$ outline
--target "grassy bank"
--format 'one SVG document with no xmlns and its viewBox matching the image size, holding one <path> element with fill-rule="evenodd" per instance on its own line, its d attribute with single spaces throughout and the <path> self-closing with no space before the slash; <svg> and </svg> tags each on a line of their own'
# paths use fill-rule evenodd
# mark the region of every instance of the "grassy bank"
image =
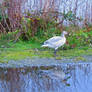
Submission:
<svg viewBox="0 0 92 92">
<path fill-rule="evenodd" d="M 54 58 L 53 49 L 45 48 L 41 48 L 41 44 L 39 43 L 33 42 L 35 43 L 29 42 L 31 41 L 27 42 L 19 41 L 21 42 L 14 43 L 10 42 L 12 43 L 8 43 L 8 47 L 9 46 L 8 48 L 6 44 L 6 47 L 1 46 L 3 47 L 1 48 L 0 49 L 0 62 L 8 62 L 10 60 L 19 60 L 29 58 L 33 58 L 37 57 L 42 58 L 44 57 L 49 58 Z M 72 49 L 64 50 L 61 48 L 60 47 L 57 53 L 58 57 L 57 55 L 57 59 L 62 59 L 63 57 L 68 58 L 72 58 L 76 56 L 80 57 L 78 56 L 88 55 L 92 55 L 92 48 L 87 46 L 86 47 L 76 48 Z"/>
</svg>

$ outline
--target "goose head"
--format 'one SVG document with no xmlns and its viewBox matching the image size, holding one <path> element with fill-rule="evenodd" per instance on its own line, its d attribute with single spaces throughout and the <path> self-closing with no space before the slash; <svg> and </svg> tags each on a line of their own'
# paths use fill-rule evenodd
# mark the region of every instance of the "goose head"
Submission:
<svg viewBox="0 0 92 92">
<path fill-rule="evenodd" d="M 61 35 L 62 36 L 64 36 L 68 34 L 66 31 L 63 31 Z"/>
</svg>

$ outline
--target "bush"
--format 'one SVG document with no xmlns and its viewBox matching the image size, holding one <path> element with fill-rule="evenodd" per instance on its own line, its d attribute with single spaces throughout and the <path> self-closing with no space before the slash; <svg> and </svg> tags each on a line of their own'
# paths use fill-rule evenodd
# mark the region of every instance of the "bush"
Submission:
<svg viewBox="0 0 92 92">
<path fill-rule="evenodd" d="M 32 17 L 28 16 L 23 17 L 25 16 L 23 16 L 21 22 L 21 29 L 19 29 L 19 33 L 18 34 L 21 32 L 20 36 L 17 38 L 20 38 L 22 40 L 28 40 L 33 39 L 36 37 L 34 36 L 42 38 L 43 37 L 47 38 L 53 36 L 53 32 L 54 33 L 56 29 L 55 25 L 56 23 L 54 21 L 45 19 L 41 17 L 37 16 Z"/>
<path fill-rule="evenodd" d="M 72 48 L 84 46 L 88 46 L 88 45 L 92 44 L 92 39 L 91 41 L 92 37 L 92 28 L 89 32 L 87 31 L 85 30 L 87 29 L 82 29 L 84 28 L 74 31 L 70 32 L 68 37 L 67 38 L 67 43 L 65 47 L 66 48 Z"/>
</svg>

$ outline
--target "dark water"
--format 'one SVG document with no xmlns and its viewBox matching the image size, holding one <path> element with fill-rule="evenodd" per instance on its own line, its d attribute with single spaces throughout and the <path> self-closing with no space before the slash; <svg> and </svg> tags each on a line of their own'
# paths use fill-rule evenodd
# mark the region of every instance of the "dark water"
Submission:
<svg viewBox="0 0 92 92">
<path fill-rule="evenodd" d="M 16 68 L 0 68 L 0 92 L 92 92 L 92 64 L 90 63 L 82 63 L 78 64 L 74 63 L 76 64 L 64 64 L 52 66 L 45 66 L 47 67 L 42 66 L 38 67 L 34 66 L 32 67 Z"/>
</svg>

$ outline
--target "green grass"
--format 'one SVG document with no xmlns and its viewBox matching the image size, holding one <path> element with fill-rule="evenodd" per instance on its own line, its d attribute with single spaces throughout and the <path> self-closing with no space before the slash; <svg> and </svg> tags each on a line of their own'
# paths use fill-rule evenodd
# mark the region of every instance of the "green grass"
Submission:
<svg viewBox="0 0 92 92">
<path fill-rule="evenodd" d="M 55 50 L 46 48 L 41 48 L 41 44 L 39 43 L 29 41 L 27 42 L 20 41 L 16 43 L 15 43 L 10 42 L 9 44 L 10 48 L 0 48 L 0 62 L 6 62 L 6 63 L 10 60 L 20 60 L 28 58 L 33 58 L 37 57 L 42 58 L 44 57 L 49 58 L 54 58 L 54 56 L 53 51 Z M 81 47 L 83 48 L 78 48 L 67 50 L 61 50 L 61 47 L 57 53 L 57 54 L 59 57 L 57 58 L 61 59 L 62 57 L 69 58 L 77 57 L 85 55 L 92 55 L 92 48 L 86 47 Z M 76 58 L 79 59 L 81 58 Z"/>
<path fill-rule="evenodd" d="M 0 45 L 1 48 L 4 48 L 2 47 L 9 49 L 14 50 L 18 49 L 16 50 L 23 50 L 35 48 L 40 48 L 40 45 L 42 44 L 38 43 L 29 41 L 27 42 L 20 41 L 15 43 L 13 42 L 8 42 L 10 43 L 6 42 L 2 42 L 4 43 Z"/>
</svg>

